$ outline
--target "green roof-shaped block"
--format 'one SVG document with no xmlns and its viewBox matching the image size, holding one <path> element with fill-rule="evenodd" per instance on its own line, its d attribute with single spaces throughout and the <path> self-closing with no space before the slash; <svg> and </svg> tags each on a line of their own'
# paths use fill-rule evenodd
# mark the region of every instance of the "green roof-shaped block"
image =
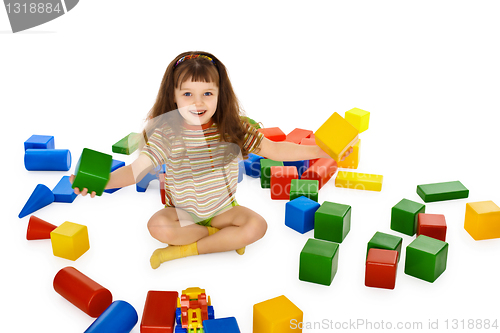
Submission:
<svg viewBox="0 0 500 333">
<path fill-rule="evenodd" d="M 419 235 L 413 242 L 408 245 L 406 249 L 405 270 L 405 274 L 430 282 L 433 282 L 445 271 L 447 263 L 448 243 L 423 235 Z"/>
<path fill-rule="evenodd" d="M 469 190 L 459 181 L 453 181 L 451 182 L 435 183 L 431 184 L 419 185 L 417 187 L 417 194 L 421 197 L 424 202 L 432 202 L 450 200 L 468 198 Z"/>
<path fill-rule="evenodd" d="M 129 155 L 133 153 L 138 147 L 141 141 L 141 134 L 132 132 L 130 134 L 123 138 L 112 146 L 112 152 L 117 153 Z"/>
<path fill-rule="evenodd" d="M 75 178 L 71 188 L 78 188 L 82 190 L 87 187 L 89 194 L 94 190 L 99 197 L 103 192 L 106 185 L 109 180 L 112 161 L 112 157 L 110 155 L 106 154 L 86 148 L 84 148 L 81 156 L 76 167 Z"/>
<path fill-rule="evenodd" d="M 330 285 L 337 271 L 338 263 L 339 244 L 310 238 L 306 243 L 300 254 L 299 279 L 303 281 L 326 285 Z"/>
<path fill-rule="evenodd" d="M 351 206 L 325 201 L 318 209 L 315 213 L 314 230 L 314 238 L 330 241 L 340 243 L 345 239 L 350 230 L 351 220 Z"/>
<path fill-rule="evenodd" d="M 392 208 L 391 217 L 391 229 L 405 234 L 411 236 L 415 234 L 417 229 L 418 215 L 420 213 L 425 213 L 425 205 L 406 199 L 402 199 L 399 203 Z"/>
</svg>

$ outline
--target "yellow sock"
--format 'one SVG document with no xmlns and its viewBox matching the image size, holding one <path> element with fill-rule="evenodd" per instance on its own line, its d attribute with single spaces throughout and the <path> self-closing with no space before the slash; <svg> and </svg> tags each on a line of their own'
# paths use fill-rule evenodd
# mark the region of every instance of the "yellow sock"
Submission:
<svg viewBox="0 0 500 333">
<path fill-rule="evenodd" d="M 174 245 L 170 245 L 165 248 L 161 248 L 154 251 L 150 259 L 151 268 L 155 269 L 159 267 L 162 263 L 167 261 L 185 257 L 196 255 L 198 255 L 197 244 L 196 242 L 191 244 L 185 245 L 176 246 Z"/>
<path fill-rule="evenodd" d="M 214 234 L 220 230 L 220 229 L 213 227 L 208 227 L 207 225 L 208 233 L 209 231 L 209 236 Z M 242 247 L 242 248 L 235 250 L 239 255 L 243 255 L 245 252 L 245 247 Z"/>
</svg>

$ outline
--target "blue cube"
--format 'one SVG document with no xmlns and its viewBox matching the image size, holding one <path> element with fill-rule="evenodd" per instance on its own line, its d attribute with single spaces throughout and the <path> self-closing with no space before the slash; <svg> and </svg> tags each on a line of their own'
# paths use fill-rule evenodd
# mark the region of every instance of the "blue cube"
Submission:
<svg viewBox="0 0 500 333">
<path fill-rule="evenodd" d="M 299 197 L 286 203 L 285 210 L 285 225 L 295 230 L 300 233 L 304 234 L 304 233 L 314 229 L 314 219 L 316 210 L 321 206 L 319 203 L 304 196 Z"/>
<path fill-rule="evenodd" d="M 259 178 L 261 173 L 261 171 L 260 160 L 264 158 L 262 157 L 251 153 L 248 155 L 248 159 L 244 160 L 245 169 L 245 173 L 249 176 L 255 178 Z"/>
<path fill-rule="evenodd" d="M 24 149 L 55 149 L 54 136 L 38 135 L 32 135 L 29 139 L 24 142 Z"/>
<path fill-rule="evenodd" d="M 240 330 L 236 320 L 234 317 L 227 317 L 229 318 L 224 318 L 212 319 L 203 321 L 203 325 L 204 331 L 206 333 L 240 333 Z"/>
</svg>

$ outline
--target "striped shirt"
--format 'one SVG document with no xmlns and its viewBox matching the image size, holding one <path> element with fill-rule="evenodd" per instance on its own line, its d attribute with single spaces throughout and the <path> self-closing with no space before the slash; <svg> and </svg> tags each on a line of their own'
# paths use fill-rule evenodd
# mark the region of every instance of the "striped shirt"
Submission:
<svg viewBox="0 0 500 333">
<path fill-rule="evenodd" d="M 211 122 L 201 126 L 192 126 L 184 124 L 180 138 L 176 136 L 168 125 L 164 125 L 153 132 L 141 153 L 147 155 L 152 161 L 155 167 L 166 163 L 165 186 L 165 202 L 167 207 L 176 207 L 184 209 L 194 217 L 196 223 L 211 217 L 219 210 L 230 205 L 235 199 L 238 176 L 238 160 L 242 156 L 239 147 L 234 143 L 220 142 L 220 133 L 216 124 Z M 258 147 L 263 137 L 254 127 L 244 123 L 247 130 L 243 147 L 251 153 Z"/>
</svg>

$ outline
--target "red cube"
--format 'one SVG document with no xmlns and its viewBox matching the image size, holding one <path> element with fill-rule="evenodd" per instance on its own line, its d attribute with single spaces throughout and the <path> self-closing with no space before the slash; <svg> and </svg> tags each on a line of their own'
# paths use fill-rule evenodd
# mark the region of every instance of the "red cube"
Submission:
<svg viewBox="0 0 500 333">
<path fill-rule="evenodd" d="M 278 200 L 289 200 L 290 196 L 290 192 L 291 182 L 292 179 L 298 179 L 298 172 L 296 166 L 271 166 L 271 199 Z"/>
<path fill-rule="evenodd" d="M 397 269 L 397 262 L 398 252 L 394 250 L 389 250 L 373 248 L 370 248 L 366 261 L 365 282 L 365 286 L 371 287 L 389 289 L 394 289 L 395 285 Z"/>
<path fill-rule="evenodd" d="M 273 127 L 269 128 L 261 128 L 257 130 L 262 133 L 267 138 L 272 141 L 285 141 L 286 137 L 286 135 L 280 128 L 276 127 Z"/>
<path fill-rule="evenodd" d="M 333 176 L 336 172 L 338 168 L 336 161 L 330 158 L 320 158 L 301 175 L 301 179 L 315 180 L 319 180 L 319 189 L 321 189 Z"/>
<path fill-rule="evenodd" d="M 313 132 L 309 130 L 299 129 L 300 128 L 296 128 L 286 136 L 286 140 L 285 141 L 294 143 L 299 144 L 301 143 L 302 139 L 309 138 Z"/>
<path fill-rule="evenodd" d="M 447 226 L 446 223 L 445 216 L 441 214 L 430 214 L 420 213 L 418 215 L 417 234 L 417 238 L 421 234 L 440 240 L 445 241 L 446 237 Z"/>
</svg>

